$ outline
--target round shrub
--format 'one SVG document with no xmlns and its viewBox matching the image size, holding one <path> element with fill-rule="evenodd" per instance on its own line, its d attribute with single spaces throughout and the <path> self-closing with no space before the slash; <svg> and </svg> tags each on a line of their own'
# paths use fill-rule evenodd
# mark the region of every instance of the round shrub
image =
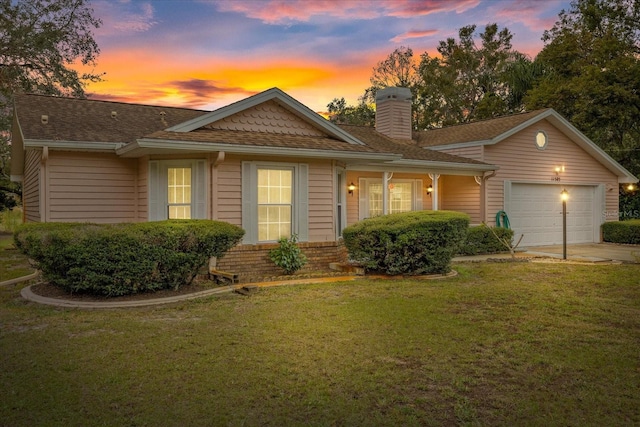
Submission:
<svg viewBox="0 0 640 427">
<path fill-rule="evenodd" d="M 450 211 L 416 211 L 388 215 L 366 219 L 346 228 L 343 232 L 344 243 L 351 259 L 361 264 L 366 270 L 393 275 L 445 274 L 449 272 L 451 259 L 456 253 L 465 237 L 469 221 L 468 214 Z"/>
<path fill-rule="evenodd" d="M 467 234 L 465 239 L 461 245 L 458 253 L 462 255 L 467 255 L 488 254 L 508 251 L 508 248 L 493 234 L 495 233 L 501 238 L 511 242 L 514 234 L 513 230 L 501 227 L 496 227 L 492 229 L 484 225 L 469 227 L 467 230 Z"/>
<path fill-rule="evenodd" d="M 219 221 L 201 220 L 173 220 L 157 222 L 102 225 L 83 223 L 31 223 L 20 226 L 14 235 L 16 246 L 30 258 L 34 260 L 46 280 L 73 293 L 88 293 L 109 296 L 117 296 L 163 289 L 174 289 L 192 282 L 201 267 L 207 264 L 210 257 L 221 257 L 243 237 L 244 231 L 239 227 Z"/>
<path fill-rule="evenodd" d="M 633 244 L 637 245 L 640 244 L 640 219 L 631 219 L 633 220 L 607 222 L 601 225 L 603 241 L 612 243 Z"/>
</svg>

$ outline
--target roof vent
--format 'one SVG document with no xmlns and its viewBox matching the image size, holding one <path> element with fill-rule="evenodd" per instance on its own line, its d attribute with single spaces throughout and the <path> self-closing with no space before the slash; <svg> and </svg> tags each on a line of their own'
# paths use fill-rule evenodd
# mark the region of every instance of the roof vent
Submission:
<svg viewBox="0 0 640 427">
<path fill-rule="evenodd" d="M 117 111 L 112 111 L 111 114 L 111 118 L 113 119 L 117 119 Z"/>
<path fill-rule="evenodd" d="M 166 116 L 166 112 L 164 111 L 160 111 L 160 118 L 161 122 L 164 126 L 168 126 L 168 124 L 165 118 Z"/>
<path fill-rule="evenodd" d="M 46 123 L 47 125 L 49 120 L 48 115 L 41 115 L 41 123 L 46 125 Z"/>
</svg>

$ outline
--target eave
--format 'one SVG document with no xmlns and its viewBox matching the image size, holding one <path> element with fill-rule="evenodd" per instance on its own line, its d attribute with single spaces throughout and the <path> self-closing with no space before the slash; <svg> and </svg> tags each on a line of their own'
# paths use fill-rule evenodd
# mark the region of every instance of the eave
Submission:
<svg viewBox="0 0 640 427">
<path fill-rule="evenodd" d="M 230 154 L 273 156 L 288 157 L 336 159 L 343 160 L 384 162 L 401 159 L 401 155 L 396 154 L 327 150 L 279 147 L 197 142 L 178 142 L 174 140 L 146 139 L 142 138 L 116 150 L 117 155 L 127 158 L 136 158 L 151 154 L 190 153 L 202 153 L 223 152 Z"/>
</svg>

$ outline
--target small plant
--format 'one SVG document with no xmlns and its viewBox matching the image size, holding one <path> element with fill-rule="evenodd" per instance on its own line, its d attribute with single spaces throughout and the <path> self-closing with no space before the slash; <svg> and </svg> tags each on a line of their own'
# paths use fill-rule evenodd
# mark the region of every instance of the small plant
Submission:
<svg viewBox="0 0 640 427">
<path fill-rule="evenodd" d="M 275 265 L 284 270 L 285 274 L 292 274 L 301 269 L 307 262 L 307 258 L 302 252 L 300 248 L 296 245 L 297 241 L 297 235 L 293 234 L 290 238 L 283 237 L 278 240 L 279 246 L 273 249 L 269 252 L 269 257 L 275 264 Z"/>
<path fill-rule="evenodd" d="M 523 239 L 524 235 L 522 233 L 515 246 L 512 242 L 511 238 L 506 238 L 499 236 L 497 232 L 493 228 L 488 226 L 487 224 L 483 222 L 482 225 L 490 230 L 495 237 L 508 249 L 511 255 L 512 259 L 515 259 L 515 252 L 517 248 Z"/>
</svg>

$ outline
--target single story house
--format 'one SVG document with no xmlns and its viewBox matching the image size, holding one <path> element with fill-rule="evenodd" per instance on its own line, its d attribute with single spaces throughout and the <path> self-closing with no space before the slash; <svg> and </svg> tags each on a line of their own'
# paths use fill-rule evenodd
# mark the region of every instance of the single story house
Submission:
<svg viewBox="0 0 640 427">
<path fill-rule="evenodd" d="M 411 94 L 407 88 L 386 88 L 377 94 L 376 128 L 333 124 L 275 87 L 222 108 L 211 111 L 24 94 L 16 96 L 12 132 L 12 178 L 22 183 L 25 221 L 72 221 L 106 223 L 161 220 L 171 218 L 208 218 L 230 222 L 246 229 L 245 241 L 221 260 L 218 268 L 245 274 L 271 267 L 266 254 L 279 237 L 296 234 L 313 268 L 345 257 L 340 239 L 343 228 L 369 216 L 412 210 L 441 209 L 467 212 L 473 224 L 495 224 L 496 213 L 505 211 L 516 234 L 524 234 L 523 246 L 562 243 L 560 191 L 568 190 L 568 243 L 600 242 L 600 224 L 617 218 L 619 184 L 639 181 L 551 108 L 436 130 L 414 131 L 411 124 Z"/>
</svg>

